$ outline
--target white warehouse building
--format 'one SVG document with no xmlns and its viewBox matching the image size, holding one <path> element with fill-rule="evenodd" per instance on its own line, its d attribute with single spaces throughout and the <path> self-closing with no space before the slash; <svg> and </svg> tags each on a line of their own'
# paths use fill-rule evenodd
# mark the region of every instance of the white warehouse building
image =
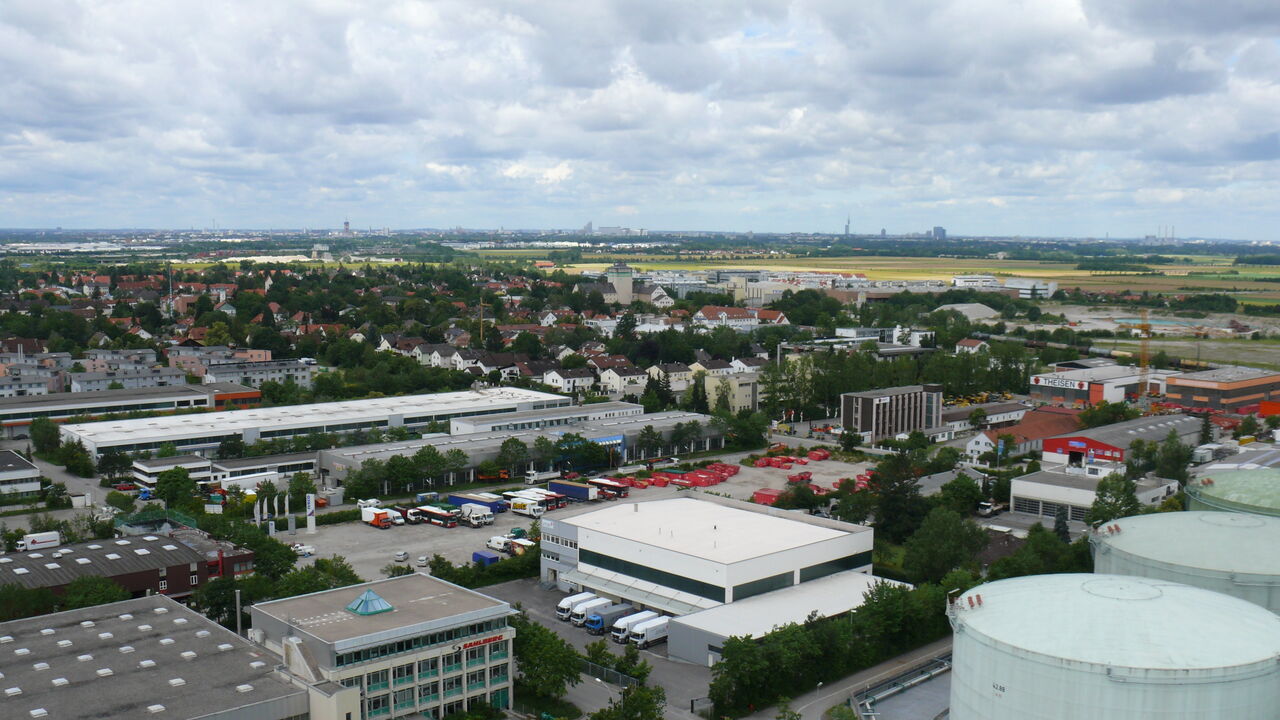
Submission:
<svg viewBox="0 0 1280 720">
<path fill-rule="evenodd" d="M 1090 536 L 1096 573 L 1138 576 L 1178 582 L 1219 592 L 1253 602 L 1280 615 L 1280 518 L 1248 514 L 1207 511 L 1187 511 L 1134 516 L 1114 520 Z"/>
<path fill-rule="evenodd" d="M 156 450 L 169 443 L 183 453 L 205 453 L 215 450 L 223 440 L 237 438 L 248 444 L 263 440 L 321 433 L 329 434 L 399 427 L 422 429 L 433 423 L 447 424 L 455 418 L 562 407 L 571 404 L 571 399 L 558 395 L 518 388 L 496 388 L 241 410 L 208 414 L 193 414 L 63 425 L 60 430 L 63 441 L 80 441 L 91 454 L 100 455 L 109 450 L 130 453 Z"/>
<path fill-rule="evenodd" d="M 1280 701 L 1280 618 L 1264 608 L 1228 595 L 1163 580 L 1117 575 L 1053 574 L 1014 578 L 981 585 L 960 595 L 950 609 L 954 637 L 949 719 L 957 720 L 1275 720 Z"/>
<path fill-rule="evenodd" d="M 689 616 L 685 625 L 671 624 L 669 639 L 671 656 L 692 662 L 707 663 L 724 637 L 721 629 L 735 625 L 730 609 L 746 599 L 808 590 L 811 582 L 831 579 L 813 587 L 840 593 L 837 609 L 828 600 L 808 608 L 809 600 L 789 605 L 806 605 L 798 621 L 814 609 L 825 615 L 842 613 L 860 604 L 871 575 L 873 533 L 870 528 L 729 499 L 699 494 L 681 498 L 613 504 L 606 508 L 571 517 L 542 520 L 541 580 L 566 592 L 586 591 L 672 616 Z M 742 617 L 761 616 L 743 605 Z M 701 610 L 719 613 L 698 622 Z M 855 576 L 838 582 L 832 576 Z M 756 627 L 752 630 L 768 631 L 771 627 Z"/>
</svg>

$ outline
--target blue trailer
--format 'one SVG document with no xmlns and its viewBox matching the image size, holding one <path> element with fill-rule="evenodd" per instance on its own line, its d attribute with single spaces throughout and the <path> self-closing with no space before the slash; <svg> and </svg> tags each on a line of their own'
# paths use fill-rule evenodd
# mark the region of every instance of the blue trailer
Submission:
<svg viewBox="0 0 1280 720">
<path fill-rule="evenodd" d="M 486 567 L 498 562 L 501 559 L 499 555 L 491 551 L 485 550 L 473 552 L 472 561 L 484 567 Z"/>
<path fill-rule="evenodd" d="M 451 493 L 448 497 L 448 502 L 459 507 L 466 504 L 474 504 L 481 505 L 487 508 L 495 514 L 505 512 L 509 509 L 509 503 L 500 498 L 496 499 L 488 498 L 479 494 L 469 493 Z"/>
</svg>

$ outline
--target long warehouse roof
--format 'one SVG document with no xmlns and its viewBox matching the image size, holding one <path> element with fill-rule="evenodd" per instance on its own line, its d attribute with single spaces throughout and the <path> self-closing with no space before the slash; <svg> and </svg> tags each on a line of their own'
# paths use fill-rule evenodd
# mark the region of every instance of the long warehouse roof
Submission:
<svg viewBox="0 0 1280 720">
<path fill-rule="evenodd" d="M 620 504 L 569 518 L 562 521 L 578 527 L 714 562 L 729 564 L 826 541 L 867 529 L 849 524 L 847 531 L 805 521 L 805 514 L 795 518 L 752 511 L 692 498 L 675 499 Z"/>
<path fill-rule="evenodd" d="M 99 443 L 158 435 L 207 434 L 222 434 L 254 428 L 272 428 L 314 424 L 318 421 L 339 423 L 392 415 L 444 414 L 462 409 L 481 411 L 513 403 L 564 400 L 563 396 L 518 388 L 499 388 L 345 401 L 154 418 L 135 419 L 66 425 L 65 430 Z"/>
</svg>

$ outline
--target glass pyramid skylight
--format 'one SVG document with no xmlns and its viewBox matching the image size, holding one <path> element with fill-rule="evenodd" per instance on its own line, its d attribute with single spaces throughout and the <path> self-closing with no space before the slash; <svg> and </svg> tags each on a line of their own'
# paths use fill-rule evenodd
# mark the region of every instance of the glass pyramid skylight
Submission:
<svg viewBox="0 0 1280 720">
<path fill-rule="evenodd" d="M 394 610 L 393 606 L 375 592 L 369 589 L 362 594 L 346 606 L 346 609 L 358 615 L 366 616 Z"/>
</svg>

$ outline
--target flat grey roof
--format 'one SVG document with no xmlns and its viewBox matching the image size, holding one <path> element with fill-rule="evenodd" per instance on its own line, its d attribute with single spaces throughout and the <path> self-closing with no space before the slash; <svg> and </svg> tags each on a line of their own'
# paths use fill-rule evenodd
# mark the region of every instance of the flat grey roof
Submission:
<svg viewBox="0 0 1280 720">
<path fill-rule="evenodd" d="M 245 706 L 296 696 L 303 712 L 306 707 L 306 691 L 277 679 L 273 670 L 279 660 L 191 610 L 163 596 L 151 596 L 98 606 L 0 623 L 0 667 L 4 688 L 20 688 L 22 693 L 2 699 L 5 718 L 28 718 L 32 710 L 44 708 L 50 718 L 152 718 L 147 707 L 161 704 L 165 710 L 153 717 L 188 720 Z"/>
<path fill-rule="evenodd" d="M 1083 437 L 1121 448 L 1128 448 L 1135 439 L 1163 440 L 1172 429 L 1180 435 L 1198 433 L 1202 423 L 1200 419 L 1188 416 L 1150 416 L 1094 428 L 1075 431 L 1054 436 L 1058 438 Z"/>
<path fill-rule="evenodd" d="M 458 420 L 488 424 L 511 422 L 517 422 L 528 419 L 552 419 L 564 417 L 587 416 L 603 413 L 630 410 L 643 412 L 643 406 L 635 403 L 617 402 L 607 402 L 584 405 L 572 405 L 563 407 L 526 411 L 518 411 L 465 418 Z"/>
<path fill-rule="evenodd" d="M 323 641 L 333 643 L 420 624 L 444 620 L 463 614 L 486 610 L 510 612 L 508 603 L 421 573 L 409 575 L 255 604 L 254 609 L 282 622 L 289 623 Z M 369 615 L 358 615 L 345 609 L 347 605 L 362 595 L 367 590 L 372 590 L 392 606 L 392 611 Z"/>
<path fill-rule="evenodd" d="M 1043 470 L 1014 478 L 1013 480 L 1067 488 L 1091 491 L 1095 491 L 1099 482 L 1104 476 L 1089 476 L 1082 473 L 1067 473 L 1050 470 Z M 1159 487 L 1162 483 L 1149 478 L 1142 478 L 1135 482 L 1137 490 L 1147 490 Z M 1115 472 L 1123 472 L 1124 468 L 1122 464 L 1116 463 Z"/>
<path fill-rule="evenodd" d="M 906 584 L 855 571 L 846 571 L 742 600 L 672 619 L 672 623 L 699 629 L 723 638 L 734 636 L 762 637 L 778 627 L 791 623 L 803 624 L 812 612 L 824 618 L 848 612 L 862 605 L 867 592 L 878 583 L 901 586 Z"/>
<path fill-rule="evenodd" d="M 160 469 L 167 469 L 183 465 L 198 463 L 208 465 L 209 459 L 199 455 L 193 454 L 179 455 L 161 458 L 141 458 L 133 460 L 133 465 L 145 470 Z"/>
<path fill-rule="evenodd" d="M 72 433 L 96 443 L 130 441 L 140 442 L 150 438 L 215 435 L 224 435 L 250 429 L 306 426 L 332 422 L 337 424 L 384 418 L 393 415 L 430 415 L 440 413 L 479 413 L 495 407 L 517 403 L 565 400 L 563 396 L 517 388 L 502 388 L 399 396 L 264 408 L 255 408 L 226 412 L 184 415 L 161 418 L 142 418 L 64 425 L 63 433 Z"/>
<path fill-rule="evenodd" d="M 411 455 L 424 446 L 432 445 L 442 452 L 455 449 L 472 454 L 498 448 L 507 438 L 518 438 L 531 447 L 536 438 L 544 436 L 555 440 L 563 433 L 580 433 L 589 439 L 638 431 L 651 424 L 659 433 L 672 428 L 678 423 L 697 421 L 705 426 L 712 419 L 706 415 L 681 411 L 669 411 L 659 413 L 595 420 L 558 426 L 551 428 L 510 431 L 493 431 L 451 435 L 442 433 L 429 435 L 419 439 L 322 450 L 325 456 L 331 458 L 344 458 L 358 466 L 363 460 L 384 458 L 400 455 Z"/>
<path fill-rule="evenodd" d="M 1216 382 L 1231 382 L 1269 377 L 1275 377 L 1280 378 L 1280 372 L 1250 367 L 1230 366 L 1214 369 L 1182 374 L 1180 379 Z"/>
<path fill-rule="evenodd" d="M 287 367 L 294 368 L 306 368 L 315 366 L 305 364 L 298 360 L 271 360 L 267 361 L 251 361 L 232 363 L 222 363 L 208 366 L 208 372 L 221 372 L 225 370 L 235 371 L 254 370 L 268 370 Z"/>
<path fill-rule="evenodd" d="M 12 450 L 4 450 L 0 452 L 0 472 L 33 471 L 38 471 L 38 468 L 28 460 Z"/>
<path fill-rule="evenodd" d="M 913 385 L 856 392 L 846 393 L 843 395 L 862 398 L 874 398 L 900 395 L 925 391 L 923 385 Z"/>
<path fill-rule="evenodd" d="M 63 586 L 82 576 L 98 576 L 109 577 L 204 561 L 206 557 L 179 541 L 156 534 L 70 544 L 36 551 L 0 554 L 0 584 L 16 584 L 31 588 Z"/>
<path fill-rule="evenodd" d="M 0 412 L 27 409 L 38 409 L 45 406 L 80 405 L 103 404 L 170 397 L 175 398 L 208 397 L 207 386 L 181 385 L 156 387 L 115 390 L 107 390 L 71 393 L 55 393 L 46 395 L 0 398 Z M 251 388 L 242 388 L 247 391 Z"/>
<path fill-rule="evenodd" d="M 290 464 L 309 460 L 314 462 L 318 457 L 318 452 L 314 451 L 303 452 L 221 460 L 214 460 L 213 464 L 226 469 L 259 467 L 283 464 Z"/>
<path fill-rule="evenodd" d="M 715 562 L 728 564 L 842 537 L 867 528 L 849 525 L 847 531 L 805 521 L 806 515 L 791 517 L 781 512 L 776 515 L 737 508 L 692 497 L 618 504 L 558 521 L 581 528 Z"/>
</svg>

